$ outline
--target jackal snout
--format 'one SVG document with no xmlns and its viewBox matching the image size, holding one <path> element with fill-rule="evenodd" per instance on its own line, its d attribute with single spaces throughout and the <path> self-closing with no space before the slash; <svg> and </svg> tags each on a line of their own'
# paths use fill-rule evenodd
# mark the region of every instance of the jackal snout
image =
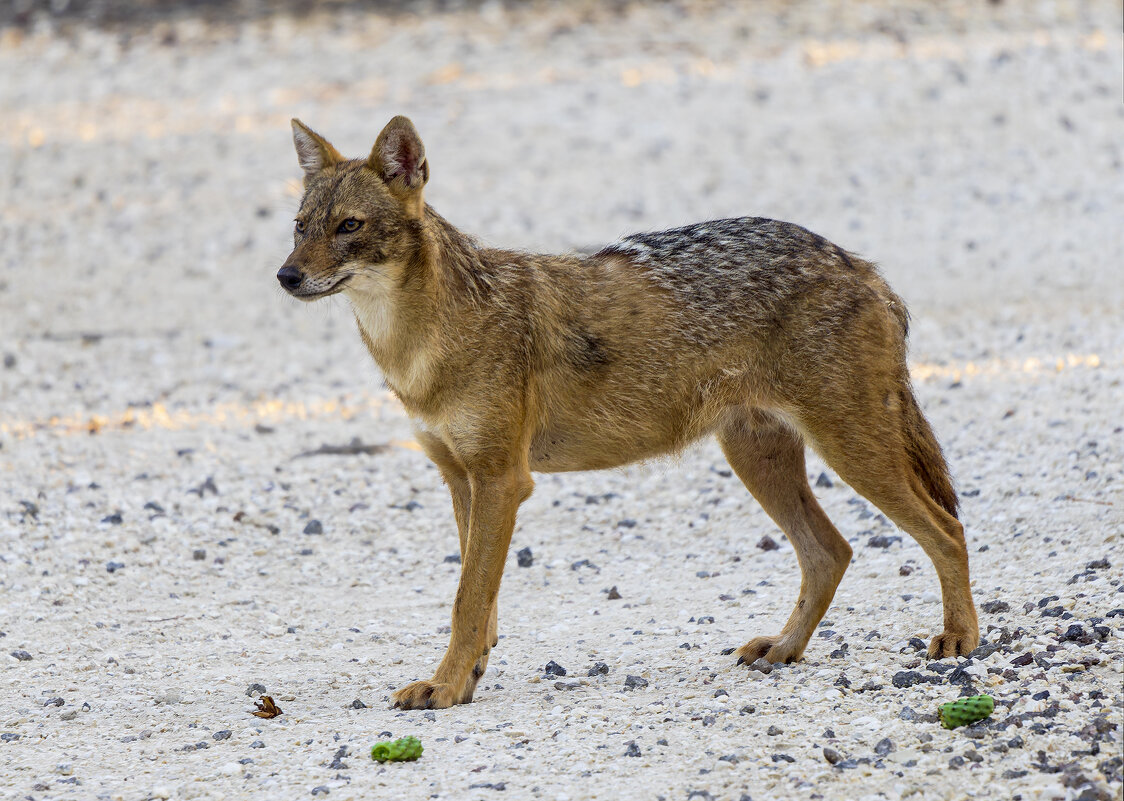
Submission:
<svg viewBox="0 0 1124 801">
<path fill-rule="evenodd" d="M 282 287 L 290 292 L 294 292 L 298 290 L 304 278 L 304 274 L 302 270 L 295 266 L 290 264 L 286 264 L 277 272 L 277 278 Z"/>
<path fill-rule="evenodd" d="M 346 288 L 348 281 L 352 276 L 351 271 L 333 268 L 317 270 L 314 263 L 306 264 L 293 252 L 276 274 L 278 282 L 288 293 L 299 300 L 310 301 L 336 294 Z"/>
</svg>

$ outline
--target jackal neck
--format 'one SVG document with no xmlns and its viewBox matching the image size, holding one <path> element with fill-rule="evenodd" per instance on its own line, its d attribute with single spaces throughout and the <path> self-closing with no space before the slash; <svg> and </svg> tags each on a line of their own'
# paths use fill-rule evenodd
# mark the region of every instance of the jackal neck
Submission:
<svg viewBox="0 0 1124 801">
<path fill-rule="evenodd" d="M 431 273 L 450 302 L 466 301 L 473 302 L 480 300 L 487 290 L 486 281 L 486 265 L 480 248 L 475 240 L 458 229 L 427 205 L 425 220 L 425 229 L 428 240 L 428 253 L 425 254 Z"/>
<path fill-rule="evenodd" d="M 361 336 L 370 353 L 383 372 L 389 386 L 410 410 L 417 411 L 430 407 L 442 368 L 457 340 L 446 328 L 448 320 L 455 319 L 457 307 L 480 299 L 483 291 L 484 261 L 476 243 L 427 206 L 425 218 L 419 225 L 414 245 L 403 257 L 402 268 L 395 278 L 381 274 L 367 279 L 361 290 L 350 294 Z"/>
</svg>

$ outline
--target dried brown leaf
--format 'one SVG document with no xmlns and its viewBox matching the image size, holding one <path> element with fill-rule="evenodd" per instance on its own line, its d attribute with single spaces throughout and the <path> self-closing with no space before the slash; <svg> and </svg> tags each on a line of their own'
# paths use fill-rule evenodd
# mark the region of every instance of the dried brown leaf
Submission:
<svg viewBox="0 0 1124 801">
<path fill-rule="evenodd" d="M 263 695 L 259 701 L 255 702 L 256 709 L 250 713 L 262 718 L 273 718 L 283 714 L 281 709 L 277 706 L 271 696 Z"/>
</svg>

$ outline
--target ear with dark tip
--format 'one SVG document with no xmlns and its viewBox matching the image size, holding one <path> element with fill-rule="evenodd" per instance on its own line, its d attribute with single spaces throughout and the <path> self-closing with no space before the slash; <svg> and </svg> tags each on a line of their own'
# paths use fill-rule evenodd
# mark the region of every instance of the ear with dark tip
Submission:
<svg viewBox="0 0 1124 801">
<path fill-rule="evenodd" d="M 340 153 L 325 139 L 310 129 L 299 120 L 295 118 L 291 120 L 294 142 L 300 165 L 304 171 L 306 182 L 327 167 L 340 162 L 344 160 Z"/>
<path fill-rule="evenodd" d="M 395 116 L 384 128 L 378 137 L 367 162 L 369 167 L 377 173 L 393 192 L 411 195 L 419 192 L 429 178 L 429 169 L 423 144 L 412 122 L 404 116 Z"/>
</svg>

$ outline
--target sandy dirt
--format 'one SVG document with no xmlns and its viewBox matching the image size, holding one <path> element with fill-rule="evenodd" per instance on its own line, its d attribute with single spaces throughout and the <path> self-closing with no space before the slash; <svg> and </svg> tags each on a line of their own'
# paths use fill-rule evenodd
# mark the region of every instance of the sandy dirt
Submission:
<svg viewBox="0 0 1124 801">
<path fill-rule="evenodd" d="M 366 15 L 349 3 L 292 15 L 162 12 L 84 23 L 82 13 L 27 12 L 0 18 L 0 795 L 17 799 L 422 798 L 455 799 L 1120 799 L 1122 775 L 1124 380 L 1124 122 L 1119 3 L 583 4 L 509 8 L 495 4 Z M 920 397 L 959 478 L 985 651 L 932 664 L 916 648 L 941 628 L 939 585 L 924 553 L 811 457 L 807 468 L 826 510 L 855 548 L 854 562 L 803 661 L 762 675 L 722 652 L 782 626 L 800 585 L 794 553 L 707 440 L 677 459 L 598 474 L 542 475 L 521 514 L 500 599 L 500 640 L 472 705 L 429 713 L 388 709 L 390 690 L 431 673 L 446 645 L 458 550 L 448 496 L 358 339 L 345 299 L 307 306 L 284 297 L 273 276 L 288 252 L 300 181 L 287 121 L 298 115 L 351 156 L 367 152 L 383 123 L 400 112 L 416 121 L 431 160 L 428 199 L 446 218 L 489 243 L 543 250 L 587 250 L 630 232 L 747 213 L 795 221 L 877 262 L 913 310 L 911 362 Z M 969 692 L 990 692 L 998 704 L 990 722 L 949 732 L 935 721 L 936 704 Z M 376 740 L 418 736 L 426 749 L 418 763 L 378 765 L 366 756 Z M 285 714 L 269 721 L 249 715 L 263 685 Z M 308 455 L 358 438 L 372 453 Z"/>
</svg>

